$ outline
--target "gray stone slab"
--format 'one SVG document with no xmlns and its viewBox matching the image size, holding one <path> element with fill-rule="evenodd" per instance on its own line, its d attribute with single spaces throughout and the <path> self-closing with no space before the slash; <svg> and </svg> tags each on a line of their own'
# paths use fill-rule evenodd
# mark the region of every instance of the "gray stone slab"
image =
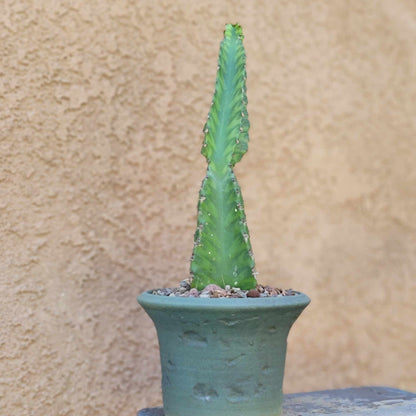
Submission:
<svg viewBox="0 0 416 416">
<path fill-rule="evenodd" d="M 360 388 L 353 388 L 286 395 L 284 403 L 284 416 L 316 416 L 320 414 L 324 415 L 345 416 L 416 416 L 416 394 L 391 388 L 383 387 L 362 387 Z"/>
<path fill-rule="evenodd" d="M 161 407 L 157 407 L 155 408 L 146 408 L 139 411 L 138 416 L 164 416 L 163 408 Z"/>
<path fill-rule="evenodd" d="M 321 391 L 306 393 L 301 393 L 285 395 L 283 410 L 283 416 L 318 416 L 322 415 L 331 416 L 416 416 L 416 394 L 404 391 L 386 387 L 361 387 L 336 390 Z M 140 410 L 137 416 L 164 416 L 163 408 L 160 407 L 156 408 L 149 408 Z"/>
</svg>

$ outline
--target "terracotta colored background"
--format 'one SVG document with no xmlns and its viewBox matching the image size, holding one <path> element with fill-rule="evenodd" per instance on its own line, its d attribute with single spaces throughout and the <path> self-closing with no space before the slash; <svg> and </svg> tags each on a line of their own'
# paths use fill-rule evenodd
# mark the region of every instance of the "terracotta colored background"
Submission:
<svg viewBox="0 0 416 416">
<path fill-rule="evenodd" d="M 187 276 L 195 226 L 197 194 L 206 166 L 199 152 L 215 79 L 217 54 L 225 22 L 240 22 L 246 34 L 249 112 L 252 125 L 250 149 L 238 168 L 260 281 L 306 292 L 314 300 L 291 332 L 285 384 L 286 392 L 375 384 L 416 390 L 416 4 L 413 0 L 345 1 L 280 1 L 93 0 L 89 1 L 5 0 L 0 3 L 0 292 L 0 414 L 7 416 L 133 416 L 138 408 L 161 403 L 157 342 L 151 322 L 136 304 L 135 295 L 150 287 L 174 285 Z"/>
</svg>

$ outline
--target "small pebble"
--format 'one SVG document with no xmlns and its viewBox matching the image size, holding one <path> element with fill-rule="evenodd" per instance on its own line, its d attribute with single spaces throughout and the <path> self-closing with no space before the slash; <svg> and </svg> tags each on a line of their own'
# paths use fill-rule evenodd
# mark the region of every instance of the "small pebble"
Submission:
<svg viewBox="0 0 416 416">
<path fill-rule="evenodd" d="M 217 298 L 222 297 L 226 297 L 227 293 L 225 289 L 220 288 L 215 290 L 212 293 L 212 297 Z"/>
<path fill-rule="evenodd" d="M 189 297 L 199 297 L 199 293 L 197 289 L 196 288 L 192 288 L 189 292 Z"/>
<path fill-rule="evenodd" d="M 205 292 L 202 293 L 198 296 L 201 298 L 211 298 L 211 295 L 209 293 Z"/>
<path fill-rule="evenodd" d="M 180 282 L 180 287 L 185 289 L 186 290 L 190 290 L 191 288 L 191 287 L 189 279 L 186 279 Z"/>
<path fill-rule="evenodd" d="M 253 298 L 257 297 L 260 297 L 260 295 L 259 291 L 255 289 L 252 289 L 247 292 L 247 297 Z"/>
<path fill-rule="evenodd" d="M 213 292 L 218 290 L 222 290 L 223 289 L 219 286 L 215 284 L 210 284 L 206 286 L 203 290 L 203 292 L 209 292 L 213 293 Z"/>
</svg>

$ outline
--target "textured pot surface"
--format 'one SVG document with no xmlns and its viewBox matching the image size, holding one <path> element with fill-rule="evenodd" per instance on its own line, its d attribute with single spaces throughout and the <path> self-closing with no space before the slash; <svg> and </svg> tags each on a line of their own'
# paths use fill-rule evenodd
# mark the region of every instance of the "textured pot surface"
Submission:
<svg viewBox="0 0 416 416">
<path fill-rule="evenodd" d="M 165 416 L 281 416 L 282 386 L 286 351 L 287 337 L 290 328 L 310 300 L 306 295 L 299 293 L 293 296 L 264 298 L 214 299 L 167 297 L 153 295 L 148 291 L 138 297 L 139 302 L 153 320 L 158 333 L 162 372 L 162 387 Z"/>
</svg>

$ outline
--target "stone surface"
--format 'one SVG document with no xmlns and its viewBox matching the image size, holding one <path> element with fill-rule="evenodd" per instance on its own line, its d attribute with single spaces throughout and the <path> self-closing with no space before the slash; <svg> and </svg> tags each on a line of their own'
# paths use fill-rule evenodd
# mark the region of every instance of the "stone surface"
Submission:
<svg viewBox="0 0 416 416">
<path fill-rule="evenodd" d="M 334 390 L 320 391 L 308 393 L 302 393 L 286 395 L 283 407 L 283 416 L 314 416 L 318 415 L 337 416 L 412 416 L 416 415 L 416 394 L 391 388 L 383 387 L 362 387 Z M 148 408 L 140 410 L 137 416 L 164 416 L 163 408 L 160 407 L 156 408 Z"/>
<path fill-rule="evenodd" d="M 316 0 L 204 0 L 1 0 L 0 5 L 0 305 L 0 414 L 12 416 L 128 416 L 136 409 L 161 403 L 159 354 L 153 325 L 136 303 L 136 295 L 150 288 L 176 285 L 187 276 L 196 222 L 197 195 L 207 165 L 201 155 L 202 133 L 214 87 L 219 44 L 225 22 L 238 22 L 244 27 L 248 76 L 248 109 L 251 123 L 249 151 L 235 170 L 244 195 L 247 218 L 260 281 L 273 286 L 300 290 L 310 296 L 313 302 L 290 333 L 284 389 L 288 392 L 307 391 L 353 385 L 381 383 L 416 391 L 416 192 L 415 140 L 416 136 L 416 2 L 412 0 L 346 1 Z"/>
</svg>

